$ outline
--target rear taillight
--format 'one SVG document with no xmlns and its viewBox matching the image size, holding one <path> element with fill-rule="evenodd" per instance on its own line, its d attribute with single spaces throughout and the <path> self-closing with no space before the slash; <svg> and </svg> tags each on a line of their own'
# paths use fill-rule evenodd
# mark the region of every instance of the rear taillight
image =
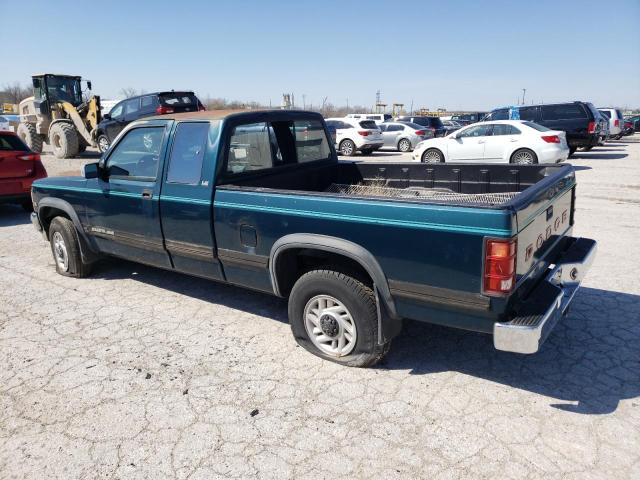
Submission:
<svg viewBox="0 0 640 480">
<path fill-rule="evenodd" d="M 161 115 L 163 114 L 167 114 L 174 113 L 174 109 L 166 106 L 160 106 L 156 108 L 156 113 Z"/>
<path fill-rule="evenodd" d="M 516 238 L 507 240 L 485 239 L 485 255 L 483 281 L 483 293 L 487 295 L 502 296 L 509 294 L 514 287 L 515 283 L 516 251 Z"/>
<path fill-rule="evenodd" d="M 591 134 L 595 133 L 596 129 L 596 122 L 589 122 L 588 125 L 588 133 Z"/>
<path fill-rule="evenodd" d="M 614 122 L 614 126 L 617 127 L 619 127 L 620 123 L 620 121 L 616 119 Z"/>
<path fill-rule="evenodd" d="M 358 134 L 362 136 L 367 136 L 371 134 L 373 132 L 365 131 L 358 131 Z"/>
<path fill-rule="evenodd" d="M 550 135 L 546 136 L 543 136 L 541 137 L 545 142 L 550 143 L 560 143 L 560 139 L 558 135 Z"/>
<path fill-rule="evenodd" d="M 426 135 L 426 131 L 422 130 L 417 130 L 416 132 L 415 130 L 415 135 L 422 136 Z"/>
<path fill-rule="evenodd" d="M 40 154 L 36 153 L 31 153 L 29 154 L 16 157 L 20 160 L 27 161 L 38 161 L 41 159 Z"/>
</svg>

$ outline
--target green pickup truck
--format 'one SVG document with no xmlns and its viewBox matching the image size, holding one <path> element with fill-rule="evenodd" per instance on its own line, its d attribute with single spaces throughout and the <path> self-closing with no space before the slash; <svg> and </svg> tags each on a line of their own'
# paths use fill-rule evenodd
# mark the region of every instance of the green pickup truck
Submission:
<svg viewBox="0 0 640 480">
<path fill-rule="evenodd" d="M 98 162 L 84 166 L 84 176 L 48 178 L 33 183 L 33 223 L 50 244 L 58 273 L 79 278 L 90 274 L 92 263 L 108 255 L 286 297 L 293 336 L 307 350 L 325 359 L 352 366 L 371 366 L 383 357 L 406 318 L 492 334 L 496 349 L 526 354 L 537 352 L 554 325 L 563 317 L 596 253 L 594 240 L 571 237 L 575 207 L 575 174 L 571 166 L 339 162 L 322 116 L 311 112 L 278 110 L 206 112 L 165 115 L 131 123 Z"/>
</svg>

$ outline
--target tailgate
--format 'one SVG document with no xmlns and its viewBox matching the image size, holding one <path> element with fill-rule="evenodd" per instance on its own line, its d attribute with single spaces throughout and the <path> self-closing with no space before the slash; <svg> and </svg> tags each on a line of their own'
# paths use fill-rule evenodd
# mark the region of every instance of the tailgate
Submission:
<svg viewBox="0 0 640 480">
<path fill-rule="evenodd" d="M 573 222 L 575 179 L 573 172 L 558 180 L 554 184 L 542 189 L 530 204 L 518 210 L 516 216 L 518 228 L 517 243 L 516 277 L 518 282 L 531 275 L 540 276 L 548 265 L 554 261 L 558 251 L 563 248 L 564 242 L 570 235 Z"/>
</svg>

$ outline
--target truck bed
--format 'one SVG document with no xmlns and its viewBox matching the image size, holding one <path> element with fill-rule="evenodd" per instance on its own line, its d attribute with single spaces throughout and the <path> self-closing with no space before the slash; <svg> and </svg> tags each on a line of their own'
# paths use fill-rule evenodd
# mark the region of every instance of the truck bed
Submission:
<svg viewBox="0 0 640 480">
<path fill-rule="evenodd" d="M 249 175 L 241 179 L 237 179 L 229 186 L 281 190 L 346 197 L 380 199 L 407 202 L 431 203 L 455 206 L 466 206 L 490 208 L 504 208 L 510 205 L 517 206 L 520 193 L 561 171 L 565 173 L 570 170 L 570 166 L 441 164 L 362 162 L 341 162 L 333 165 L 314 166 L 308 169 L 298 167 L 294 172 Z"/>
</svg>

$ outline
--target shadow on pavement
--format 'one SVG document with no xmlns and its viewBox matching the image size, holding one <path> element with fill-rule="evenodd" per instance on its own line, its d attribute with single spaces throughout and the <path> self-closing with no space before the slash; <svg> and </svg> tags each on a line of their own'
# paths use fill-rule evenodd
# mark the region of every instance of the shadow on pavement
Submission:
<svg viewBox="0 0 640 480">
<path fill-rule="evenodd" d="M 20 225 L 26 224 L 30 223 L 30 213 L 26 212 L 22 207 L 18 205 L 8 204 L 0 204 L 0 227 L 4 227 Z"/>
<path fill-rule="evenodd" d="M 625 153 L 608 153 L 602 154 L 598 151 L 593 151 L 591 152 L 577 152 L 573 155 L 572 155 L 571 159 L 577 159 L 600 160 L 613 160 L 625 158 L 629 155 Z"/>
<path fill-rule="evenodd" d="M 562 402 L 551 402 L 550 407 L 581 414 L 606 414 L 616 410 L 620 400 L 638 398 L 640 392 L 640 296 L 583 287 L 579 292 L 569 313 L 554 329 L 539 353 L 532 355 L 522 355 L 494 350 L 492 336 L 461 331 L 408 320 L 402 334 L 395 341 L 381 369 L 405 369 L 416 375 L 438 372 L 455 371 L 553 398 Z"/>
<path fill-rule="evenodd" d="M 415 376 L 439 372 L 454 371 L 550 397 L 559 401 L 549 404 L 554 408 L 581 414 L 605 414 L 615 411 L 621 399 L 632 399 L 640 395 L 640 296 L 583 287 L 579 292 L 567 317 L 556 326 L 539 353 L 532 355 L 520 355 L 495 350 L 490 335 L 452 329 L 415 321 L 405 321 L 403 333 L 394 340 L 390 353 L 377 368 L 381 370 L 407 370 Z M 110 259 L 96 265 L 93 277 L 108 279 L 131 279 L 197 299 L 288 323 L 286 301 L 269 295 L 121 260 Z"/>
</svg>

